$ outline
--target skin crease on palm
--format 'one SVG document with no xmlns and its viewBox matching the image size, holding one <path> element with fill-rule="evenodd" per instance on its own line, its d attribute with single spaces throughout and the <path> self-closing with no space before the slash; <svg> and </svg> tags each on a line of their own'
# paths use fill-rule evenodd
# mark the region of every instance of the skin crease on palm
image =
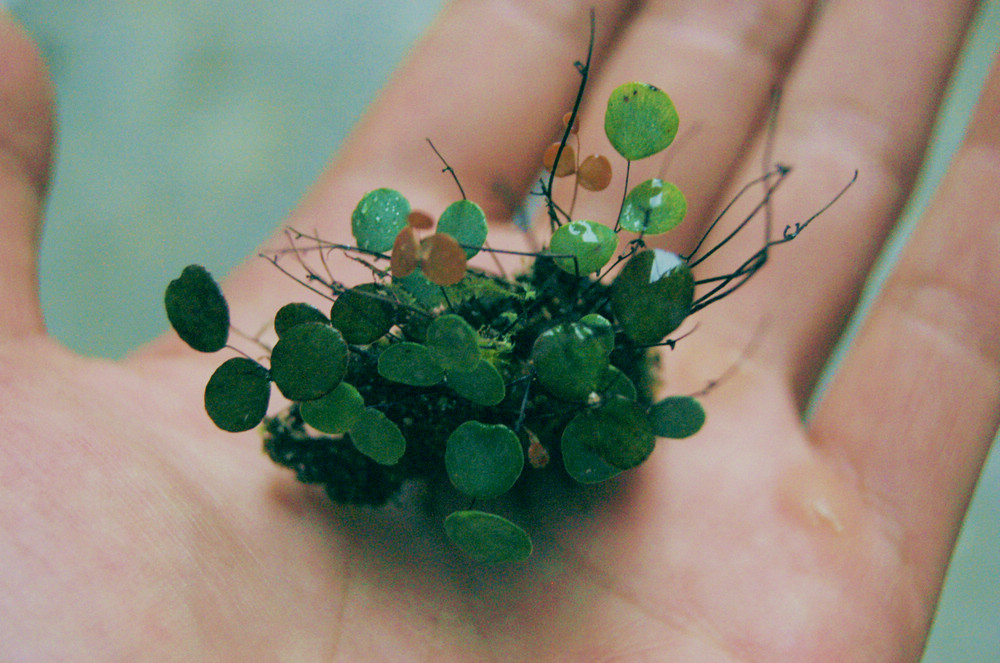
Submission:
<svg viewBox="0 0 1000 663">
<path fill-rule="evenodd" d="M 947 77 L 975 6 L 957 1 L 833 0 L 820 12 L 805 2 L 465 1 L 448 6 L 289 221 L 349 242 L 348 214 L 364 191 L 388 184 L 406 193 L 416 207 L 437 215 L 456 195 L 423 139 L 434 136 L 469 192 L 494 220 L 490 244 L 513 247 L 520 239 L 502 222 L 531 181 L 580 80 L 571 63 L 585 52 L 590 5 L 598 15 L 595 69 L 582 116 L 584 150 L 610 152 L 601 133 L 601 100 L 620 82 L 645 79 L 670 92 L 681 114 L 682 132 L 667 158 L 634 164 L 631 182 L 661 173 L 686 191 L 690 212 L 672 247 L 686 248 L 735 189 L 759 174 L 772 89 L 783 86 L 773 155 L 796 169 L 774 200 L 775 227 L 806 219 L 859 171 L 859 180 L 841 200 L 734 296 L 698 315 L 698 330 L 664 357 L 663 381 L 671 393 L 690 393 L 738 361 L 738 369 L 704 399 L 708 423 L 694 439 L 662 443 L 641 469 L 590 490 L 567 494 L 543 490 L 519 516 L 535 538 L 535 555 L 525 564 L 486 568 L 467 561 L 444 540 L 439 516 L 413 505 L 366 511 L 335 506 L 262 457 L 258 434 L 221 434 L 202 413 L 201 390 L 220 358 L 200 356 L 168 336 L 116 364 L 76 357 L 44 335 L 35 270 L 52 137 L 52 90 L 34 45 L 8 18 L 0 23 L 0 384 L 0 532 L 0 660 L 521 661 L 914 661 L 920 657 L 950 552 L 1000 414 L 1000 71 L 990 74 L 964 146 L 813 417 L 803 425 L 802 411 L 875 257 L 909 194 Z M 224 284 L 237 329 L 258 329 L 280 304 L 303 299 L 301 289 L 252 259 Z M 578 218 L 614 218 L 616 197 L 585 194 L 577 206 Z M 736 249 L 746 256 L 760 237 L 743 238 Z M 762 325 L 766 332 L 746 357 L 747 342 Z"/>
</svg>

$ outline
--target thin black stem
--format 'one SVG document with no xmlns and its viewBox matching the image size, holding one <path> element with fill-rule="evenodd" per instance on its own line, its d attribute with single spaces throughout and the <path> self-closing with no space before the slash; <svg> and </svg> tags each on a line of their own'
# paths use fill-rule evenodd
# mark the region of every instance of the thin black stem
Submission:
<svg viewBox="0 0 1000 663">
<path fill-rule="evenodd" d="M 455 183 L 458 188 L 463 200 L 468 200 L 468 199 L 464 190 L 455 171 L 445 159 L 434 145 L 430 138 L 426 138 L 427 141 L 431 148 L 444 165 L 445 167 L 442 171 L 442 173 L 449 173 L 452 177 Z"/>
</svg>

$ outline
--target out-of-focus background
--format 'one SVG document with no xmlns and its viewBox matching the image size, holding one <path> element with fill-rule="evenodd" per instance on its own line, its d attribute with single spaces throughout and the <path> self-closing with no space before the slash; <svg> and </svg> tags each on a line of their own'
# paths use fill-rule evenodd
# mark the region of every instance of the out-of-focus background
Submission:
<svg viewBox="0 0 1000 663">
<path fill-rule="evenodd" d="M 161 297 L 165 286 L 187 263 L 202 263 L 220 277 L 260 243 L 296 203 L 415 40 L 438 11 L 444 0 L 286 0 L 280 3 L 257 0 L 4 0 L 42 47 L 57 87 L 59 135 L 56 166 L 42 253 L 42 298 L 50 331 L 69 347 L 90 355 L 117 358 L 166 329 Z M 994 453 L 983 477 L 957 549 L 925 660 L 934 663 L 982 663 L 1000 660 L 1000 461 Z M 946 110 L 922 182 L 907 215 L 912 220 L 923 208 L 954 150 L 991 59 L 1000 44 L 1000 0 L 985 2 L 960 70 L 948 94 Z"/>
</svg>

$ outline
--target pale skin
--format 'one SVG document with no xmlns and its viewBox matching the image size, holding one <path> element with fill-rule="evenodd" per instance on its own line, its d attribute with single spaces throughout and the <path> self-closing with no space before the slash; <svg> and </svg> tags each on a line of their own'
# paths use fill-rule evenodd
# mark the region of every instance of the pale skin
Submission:
<svg viewBox="0 0 1000 663">
<path fill-rule="evenodd" d="M 915 661 L 922 651 L 954 540 L 998 423 L 1000 396 L 1000 69 L 990 74 L 964 144 L 834 380 L 806 423 L 802 411 L 876 255 L 910 191 L 940 96 L 974 3 L 835 0 L 811 23 L 809 3 L 797 2 L 457 2 L 446 10 L 289 221 L 337 241 L 350 241 L 346 218 L 364 191 L 389 184 L 435 215 L 457 194 L 423 139 L 430 136 L 494 220 L 494 246 L 517 240 L 501 223 L 530 181 L 580 82 L 572 62 L 585 54 L 589 5 L 599 16 L 594 74 L 582 116 L 584 152 L 612 153 L 601 133 L 601 106 L 610 88 L 627 80 L 646 80 L 671 92 L 685 126 L 668 159 L 635 164 L 632 181 L 662 172 L 686 191 L 691 213 L 671 245 L 684 249 L 738 186 L 760 174 L 760 152 L 773 87 L 784 88 L 773 153 L 796 170 L 774 202 L 777 226 L 806 219 L 859 170 L 858 183 L 738 294 L 700 314 L 698 330 L 663 358 L 668 393 L 695 390 L 737 361 L 738 369 L 704 399 L 709 423 L 694 439 L 660 443 L 647 465 L 592 492 L 546 495 L 520 517 L 535 537 L 535 555 L 525 564 L 486 568 L 467 561 L 444 540 L 439 519 L 413 507 L 368 512 L 334 506 L 261 456 L 259 435 L 219 433 L 201 411 L 202 386 L 221 358 L 196 354 L 170 336 L 141 349 L 119 364 L 76 357 L 47 336 L 37 297 L 36 261 L 53 132 L 50 84 L 33 45 L 7 18 L 0 25 L 0 398 L 0 658 L 5 660 L 576 661 Z M 261 260 L 251 260 L 225 283 L 237 327 L 256 330 L 283 302 L 303 300 L 301 289 Z M 578 201 L 578 217 L 613 219 L 617 197 L 587 194 Z M 748 355 L 746 345 L 760 325 L 767 331 Z M 744 255 L 760 243 L 756 234 L 739 242 Z"/>
</svg>

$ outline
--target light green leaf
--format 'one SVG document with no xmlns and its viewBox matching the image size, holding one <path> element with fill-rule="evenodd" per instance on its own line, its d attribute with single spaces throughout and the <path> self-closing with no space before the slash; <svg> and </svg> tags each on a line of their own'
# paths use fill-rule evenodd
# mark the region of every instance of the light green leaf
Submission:
<svg viewBox="0 0 1000 663">
<path fill-rule="evenodd" d="M 461 316 L 455 314 L 444 314 L 434 319 L 426 329 L 426 344 L 431 354 L 445 370 L 470 371 L 480 362 L 479 335 Z"/>
<path fill-rule="evenodd" d="M 444 520 L 445 531 L 450 540 L 474 560 L 478 562 L 491 564 L 526 560 L 531 555 L 532 549 L 531 539 L 525 530 L 503 517 L 481 511 L 470 510 L 453 512 Z"/>
<path fill-rule="evenodd" d="M 461 245 L 465 252 L 467 259 L 476 255 L 485 242 L 487 235 L 488 226 L 484 212 L 478 204 L 467 200 L 462 200 L 451 204 L 442 214 L 437 225 L 437 232 L 450 235 Z"/>
<path fill-rule="evenodd" d="M 348 433 L 364 408 L 364 400 L 355 387 L 345 382 L 341 382 L 336 388 L 320 398 L 302 403 L 299 411 L 305 423 L 322 432 L 335 435 Z"/>
<path fill-rule="evenodd" d="M 373 408 L 365 408 L 358 415 L 352 426 L 349 434 L 352 442 L 357 450 L 377 463 L 384 465 L 395 465 L 404 454 L 406 447 L 406 441 L 399 427 L 380 411 Z"/>
<path fill-rule="evenodd" d="M 446 374 L 446 383 L 459 395 L 479 405 L 488 406 L 496 405 L 504 400 L 506 393 L 503 378 L 494 366 L 486 360 L 480 360 L 472 370 L 467 372 L 450 370 Z"/>
<path fill-rule="evenodd" d="M 550 251 L 554 254 L 567 254 L 574 257 L 556 257 L 555 262 L 560 269 L 574 275 L 580 276 L 597 272 L 609 261 L 617 247 L 619 237 L 612 229 L 598 222 L 583 220 L 578 220 L 564 225 L 557 229 L 550 240 Z"/>
<path fill-rule="evenodd" d="M 605 132 L 615 150 L 627 160 L 633 161 L 645 158 L 657 153 L 669 146 L 676 135 L 679 121 L 676 109 L 667 94 L 654 86 L 639 82 L 622 84 L 612 92 L 609 98 L 605 118 Z"/>
<path fill-rule="evenodd" d="M 492 499 L 504 493 L 512 487 L 522 472 L 524 461 L 523 449 L 517 435 L 506 426 L 484 424 L 474 421 L 466 421 L 453 431 L 446 442 L 445 465 L 450 480 L 459 491 L 478 499 Z"/>
<path fill-rule="evenodd" d="M 411 210 L 409 203 L 401 193 L 391 189 L 382 188 L 366 193 L 352 214 L 352 232 L 360 249 L 383 253 L 391 249 L 397 235 L 407 224 L 407 218 Z"/>
<path fill-rule="evenodd" d="M 632 232 L 655 235 L 667 232 L 678 225 L 683 220 L 687 210 L 687 203 L 680 189 L 673 184 L 659 179 L 652 179 L 639 184 L 626 196 L 619 219 L 621 227 Z"/>
</svg>

